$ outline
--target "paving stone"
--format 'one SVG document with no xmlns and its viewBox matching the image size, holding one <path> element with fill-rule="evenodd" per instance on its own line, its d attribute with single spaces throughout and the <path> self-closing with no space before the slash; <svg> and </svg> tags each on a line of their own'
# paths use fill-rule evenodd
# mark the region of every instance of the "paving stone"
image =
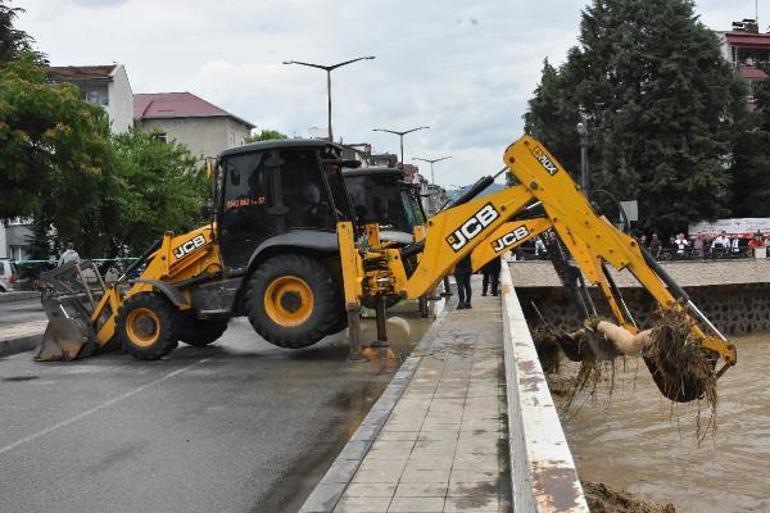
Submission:
<svg viewBox="0 0 770 513">
<path fill-rule="evenodd" d="M 351 483 L 345 490 L 345 497 L 392 497 L 396 491 L 397 484 L 381 483 Z"/>
<path fill-rule="evenodd" d="M 397 496 L 392 499 L 390 506 L 387 510 L 388 513 L 433 513 L 442 511 L 444 504 L 444 497 L 399 497 Z"/>
</svg>

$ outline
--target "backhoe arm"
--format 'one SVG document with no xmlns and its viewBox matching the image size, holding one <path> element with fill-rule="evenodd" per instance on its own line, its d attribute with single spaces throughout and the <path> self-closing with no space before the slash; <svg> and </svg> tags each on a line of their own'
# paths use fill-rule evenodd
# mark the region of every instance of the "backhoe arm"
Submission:
<svg viewBox="0 0 770 513">
<path fill-rule="evenodd" d="M 604 273 L 600 273 L 602 264 L 606 262 L 618 270 L 628 269 L 640 283 L 656 300 L 662 308 L 680 311 L 689 316 L 693 335 L 700 340 L 704 347 L 719 354 L 729 366 L 736 362 L 736 348 L 726 340 L 674 283 L 657 264 L 651 266 L 638 244 L 633 238 L 620 231 L 606 219 L 597 215 L 562 165 L 536 139 L 525 135 L 507 149 L 504 158 L 506 164 L 514 175 L 532 195 L 542 202 L 546 214 L 560 238 L 571 250 L 576 261 L 583 271 L 591 280 L 600 285 L 608 298 L 612 297 L 611 288 Z M 625 326 L 629 325 L 617 303 L 612 311 Z M 707 336 L 693 316 L 713 332 L 715 336 Z M 684 306 L 677 299 L 673 293 L 678 295 Z"/>
<path fill-rule="evenodd" d="M 473 271 L 476 272 L 493 259 L 502 256 L 505 252 L 514 250 L 524 243 L 550 228 L 552 223 L 546 218 L 536 218 L 517 221 L 507 222 L 488 236 L 485 242 L 476 247 L 471 254 L 471 263 Z"/>
</svg>

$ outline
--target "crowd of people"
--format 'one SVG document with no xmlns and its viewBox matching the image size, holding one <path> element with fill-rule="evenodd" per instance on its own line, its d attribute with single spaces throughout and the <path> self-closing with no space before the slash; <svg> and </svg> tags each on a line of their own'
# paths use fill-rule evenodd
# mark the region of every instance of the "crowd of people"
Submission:
<svg viewBox="0 0 770 513">
<path fill-rule="evenodd" d="M 645 234 L 639 237 L 640 243 L 657 259 L 720 258 L 740 258 L 753 257 L 757 252 L 757 248 L 764 248 L 767 244 L 767 239 L 761 232 L 757 231 L 749 239 L 735 235 L 732 238 L 723 230 L 719 235 L 713 238 L 709 238 L 701 234 L 689 237 L 680 232 L 675 236 L 670 238 L 668 244 L 664 244 L 657 233 L 652 233 L 649 239 Z"/>
</svg>

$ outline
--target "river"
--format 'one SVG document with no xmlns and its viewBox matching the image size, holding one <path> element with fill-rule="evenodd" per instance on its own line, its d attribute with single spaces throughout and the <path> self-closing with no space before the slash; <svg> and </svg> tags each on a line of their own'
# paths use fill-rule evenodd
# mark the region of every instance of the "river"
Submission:
<svg viewBox="0 0 770 513">
<path fill-rule="evenodd" d="M 716 432 L 698 444 L 695 434 L 696 406 L 679 404 L 672 410 L 671 403 L 661 397 L 642 361 L 629 360 L 624 371 L 618 364 L 613 392 L 609 394 L 606 386 L 601 387 L 594 400 L 578 397 L 572 404 L 584 403 L 566 415 L 563 424 L 582 480 L 603 482 L 612 487 L 624 488 L 647 499 L 675 504 L 678 513 L 723 513 L 770 512 L 770 360 L 770 333 L 732 338 L 738 349 L 738 364 L 719 379 L 719 400 Z M 561 373 L 574 371 L 575 367 L 569 364 Z"/>
</svg>

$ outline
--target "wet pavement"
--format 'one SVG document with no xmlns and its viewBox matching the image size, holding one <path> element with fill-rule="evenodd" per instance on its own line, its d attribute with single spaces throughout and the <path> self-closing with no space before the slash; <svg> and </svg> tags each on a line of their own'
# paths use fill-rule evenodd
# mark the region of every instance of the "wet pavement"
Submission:
<svg viewBox="0 0 770 513">
<path fill-rule="evenodd" d="M 348 363 L 347 333 L 331 337 L 308 349 L 295 351 L 279 349 L 257 338 L 246 320 L 237 318 L 217 345 L 202 349 L 182 345 L 165 360 L 142 363 L 120 353 L 111 353 L 76 362 L 35 364 L 29 352 L 0 359 L 0 512 L 152 511 L 157 512 L 295 512 L 388 383 L 399 361 Z M 388 322 L 395 352 L 404 355 L 426 330 L 430 321 L 417 318 L 414 306 L 402 308 L 401 320 Z M 374 326 L 371 320 L 365 323 L 363 340 L 374 339 Z"/>
<path fill-rule="evenodd" d="M 564 425 L 582 480 L 603 482 L 612 487 L 627 489 L 650 500 L 673 503 L 678 513 L 764 513 L 770 511 L 770 390 L 767 383 L 767 368 L 770 361 L 770 334 L 733 337 L 739 353 L 738 365 L 727 372 L 718 385 L 719 400 L 716 432 L 699 445 L 695 435 L 697 405 L 679 405 L 673 408 L 670 402 L 662 398 L 643 364 L 631 359 L 625 371 L 618 365 L 613 393 L 608 395 L 606 387 L 600 388 L 596 401 L 587 401 Z M 708 421 L 708 414 L 703 412 L 702 422 Z"/>
</svg>

